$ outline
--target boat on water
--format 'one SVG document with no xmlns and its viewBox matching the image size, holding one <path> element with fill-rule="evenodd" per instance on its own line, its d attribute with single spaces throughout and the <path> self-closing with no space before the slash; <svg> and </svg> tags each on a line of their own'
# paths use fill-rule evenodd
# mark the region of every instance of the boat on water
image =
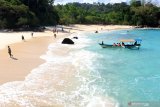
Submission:
<svg viewBox="0 0 160 107">
<path fill-rule="evenodd" d="M 139 49 L 141 45 L 142 39 L 124 39 L 120 40 L 120 43 L 114 44 L 116 43 L 111 44 L 107 44 L 103 43 L 103 40 L 101 44 L 100 42 L 99 45 L 103 48 L 122 48 L 135 49 Z"/>
</svg>

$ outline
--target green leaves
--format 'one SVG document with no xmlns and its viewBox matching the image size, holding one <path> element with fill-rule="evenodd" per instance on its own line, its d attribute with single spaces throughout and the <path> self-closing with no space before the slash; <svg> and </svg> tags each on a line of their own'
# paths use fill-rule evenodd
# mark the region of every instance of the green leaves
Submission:
<svg viewBox="0 0 160 107">
<path fill-rule="evenodd" d="M 58 15 L 54 8 L 52 4 L 53 4 L 54 0 L 0 0 L 0 28 L 17 28 L 25 26 L 30 26 L 28 27 L 43 25 L 53 25 L 57 24 L 59 20 Z"/>
<path fill-rule="evenodd" d="M 131 19 L 138 25 L 147 26 L 145 25 L 152 26 L 158 26 L 158 17 L 157 16 L 160 11 L 159 11 L 158 7 L 157 7 L 153 5 L 146 4 L 145 6 L 133 7 L 131 7 L 131 11 L 135 14 L 132 16 L 136 16 L 136 18 Z"/>
<path fill-rule="evenodd" d="M 58 5 L 54 8 L 57 10 L 58 14 L 60 17 L 60 23 L 63 24 L 70 24 L 74 23 L 87 24 L 123 24 L 128 25 L 153 26 L 158 26 L 160 18 L 160 8 L 157 7 L 150 3 L 146 3 L 144 0 L 140 1 L 135 0 L 131 0 L 131 5 L 129 5 L 123 2 L 122 3 L 110 4 L 97 3 L 91 4 L 81 3 L 83 4 L 77 3 L 69 3 L 65 5 Z"/>
</svg>

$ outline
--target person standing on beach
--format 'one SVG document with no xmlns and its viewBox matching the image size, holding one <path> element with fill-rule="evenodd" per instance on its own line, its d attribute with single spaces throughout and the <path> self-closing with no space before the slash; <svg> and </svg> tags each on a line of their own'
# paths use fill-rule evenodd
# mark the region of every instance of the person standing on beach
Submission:
<svg viewBox="0 0 160 107">
<path fill-rule="evenodd" d="M 55 39 L 56 38 L 56 34 L 54 34 Z"/>
<path fill-rule="evenodd" d="M 25 40 L 23 34 L 22 37 L 23 42 Z"/>
<path fill-rule="evenodd" d="M 12 57 L 13 57 L 10 46 L 8 46 L 8 52 L 11 58 Z"/>
<path fill-rule="evenodd" d="M 53 33 L 55 33 L 56 29 L 53 29 Z"/>
<path fill-rule="evenodd" d="M 33 36 L 33 31 L 31 34 L 32 38 Z"/>
</svg>

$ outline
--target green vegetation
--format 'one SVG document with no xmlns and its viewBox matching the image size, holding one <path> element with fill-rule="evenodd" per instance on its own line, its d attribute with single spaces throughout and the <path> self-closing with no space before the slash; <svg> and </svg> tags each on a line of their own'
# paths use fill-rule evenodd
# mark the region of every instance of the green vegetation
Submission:
<svg viewBox="0 0 160 107">
<path fill-rule="evenodd" d="M 96 3 L 92 4 L 84 3 L 83 4 L 77 3 L 71 3 L 64 5 L 58 5 L 55 7 L 58 12 L 60 19 L 59 23 L 62 24 L 76 24 L 74 23 L 81 24 L 112 24 L 129 25 L 148 26 L 155 27 L 159 26 L 160 18 L 160 8 L 150 3 L 145 3 L 144 0 L 140 1 L 135 0 L 131 0 L 131 2 L 129 6 L 127 3 L 121 2 L 123 3 L 110 4 Z"/>
<path fill-rule="evenodd" d="M 73 24 L 110 24 L 129 25 L 148 26 L 155 27 L 159 26 L 160 22 L 160 7 L 158 7 L 150 3 L 145 3 L 145 0 L 138 1 L 136 0 L 131 0 L 130 5 L 126 3 L 122 2 L 122 3 L 111 4 L 97 3 L 92 4 L 86 3 L 69 3 L 65 5 L 59 5 L 53 6 L 54 0 L 0 0 L 0 29 L 7 28 L 29 28 L 48 25 L 66 24 L 64 25 Z"/>
<path fill-rule="evenodd" d="M 40 26 L 45 25 L 56 25 L 59 19 L 58 15 L 54 8 L 52 4 L 53 4 L 53 0 L 0 0 L 0 28 L 21 28 L 19 27 L 27 28 Z"/>
</svg>

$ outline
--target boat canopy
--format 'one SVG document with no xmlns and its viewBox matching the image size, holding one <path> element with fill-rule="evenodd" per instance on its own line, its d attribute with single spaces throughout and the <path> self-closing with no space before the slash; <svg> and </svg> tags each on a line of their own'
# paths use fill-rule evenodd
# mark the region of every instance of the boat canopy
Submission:
<svg viewBox="0 0 160 107">
<path fill-rule="evenodd" d="M 135 39 L 135 41 L 140 42 L 143 40 L 141 39 Z"/>
<path fill-rule="evenodd" d="M 135 40 L 133 39 L 124 39 L 120 40 L 120 42 L 135 42 Z"/>
<path fill-rule="evenodd" d="M 137 42 L 135 41 L 140 42 L 143 40 L 141 39 L 123 39 L 119 41 L 122 42 Z"/>
</svg>

